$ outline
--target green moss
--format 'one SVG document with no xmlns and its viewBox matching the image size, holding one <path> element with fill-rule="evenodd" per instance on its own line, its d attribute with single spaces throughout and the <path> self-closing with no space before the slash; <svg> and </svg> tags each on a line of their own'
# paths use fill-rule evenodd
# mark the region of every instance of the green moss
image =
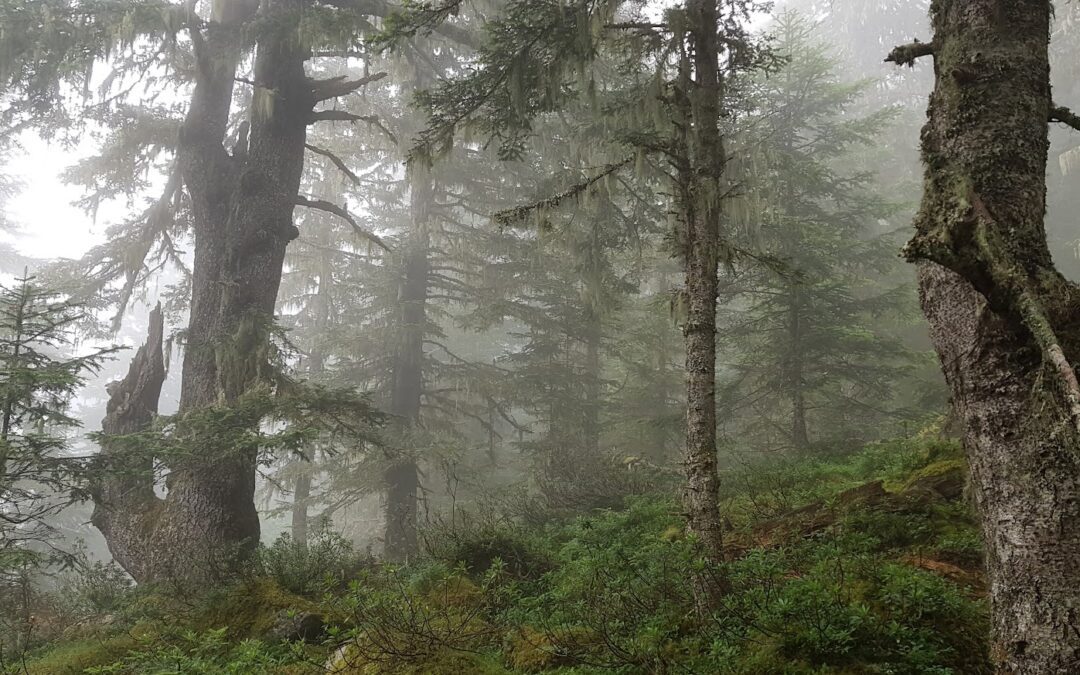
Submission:
<svg viewBox="0 0 1080 675">
<path fill-rule="evenodd" d="M 901 487 L 902 490 L 906 490 L 918 483 L 926 479 L 944 477 L 954 473 L 962 475 L 967 472 L 967 464 L 965 460 L 961 458 L 952 458 L 935 461 L 911 474 Z"/>
<path fill-rule="evenodd" d="M 230 588 L 208 598 L 205 609 L 197 613 L 192 622 L 201 629 L 227 628 L 230 636 L 237 639 L 259 637 L 271 629 L 282 611 L 317 611 L 318 607 L 310 601 L 284 590 L 271 579 L 259 578 Z"/>
<path fill-rule="evenodd" d="M 30 660 L 27 665 L 28 675 L 61 675 L 82 673 L 87 668 L 106 665 L 117 661 L 138 645 L 136 638 L 130 635 L 124 634 L 103 638 L 57 644 L 40 657 Z"/>
<path fill-rule="evenodd" d="M 426 658 L 416 660 L 384 659 L 377 660 L 369 658 L 350 645 L 338 650 L 325 664 L 325 672 L 331 675 L 462 675 L 466 673 L 478 675 L 506 675 L 511 672 L 507 670 L 494 658 L 486 655 L 445 649 L 438 651 Z"/>
</svg>

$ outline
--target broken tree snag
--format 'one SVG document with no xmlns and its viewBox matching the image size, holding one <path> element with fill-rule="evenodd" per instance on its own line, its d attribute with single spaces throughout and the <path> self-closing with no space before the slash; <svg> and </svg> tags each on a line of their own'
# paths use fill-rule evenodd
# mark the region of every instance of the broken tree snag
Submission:
<svg viewBox="0 0 1080 675">
<path fill-rule="evenodd" d="M 143 576 L 142 564 L 144 551 L 149 544 L 143 523 L 157 513 L 160 501 L 154 494 L 153 455 L 122 442 L 122 437 L 146 430 L 157 415 L 160 393 L 165 377 L 163 350 L 163 318 L 160 303 L 150 314 L 148 338 L 133 358 L 127 374 L 123 379 L 106 385 L 109 396 L 106 415 L 102 423 L 103 438 L 99 465 L 103 472 L 91 489 L 95 505 L 90 521 L 105 534 L 110 551 L 119 563 L 137 579 Z"/>
<path fill-rule="evenodd" d="M 1080 117 L 1074 113 L 1068 108 L 1061 106 L 1056 106 L 1051 109 L 1049 117 L 1049 121 L 1055 123 L 1061 123 L 1080 131 Z"/>
<path fill-rule="evenodd" d="M 924 43 L 917 40 L 912 43 L 905 45 L 898 46 L 892 50 L 886 58 L 884 62 L 890 62 L 902 66 L 913 67 L 916 61 L 920 58 L 935 54 L 935 46 L 934 42 Z"/>
</svg>

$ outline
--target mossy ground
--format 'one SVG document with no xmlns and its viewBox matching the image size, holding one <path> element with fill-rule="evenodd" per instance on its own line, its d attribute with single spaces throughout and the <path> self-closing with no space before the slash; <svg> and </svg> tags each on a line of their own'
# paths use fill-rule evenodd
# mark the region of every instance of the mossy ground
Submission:
<svg viewBox="0 0 1080 675">
<path fill-rule="evenodd" d="M 983 596 L 980 537 L 962 491 L 962 455 L 954 443 L 917 439 L 873 445 L 857 455 L 732 472 L 725 483 L 732 561 L 713 572 L 731 588 L 724 606 L 705 621 L 695 614 L 688 579 L 703 569 L 684 533 L 676 503 L 664 495 L 632 498 L 621 509 L 597 511 L 542 527 L 455 534 L 453 547 L 407 567 L 365 567 L 347 588 L 305 598 L 284 590 L 272 577 L 255 578 L 187 605 L 155 595 L 134 595 L 123 619 L 93 638 L 57 642 L 27 661 L 30 673 L 244 673 L 372 675 L 387 673 L 590 673 L 705 672 L 728 673 L 989 673 L 986 657 L 987 612 Z M 266 633 L 283 612 L 319 612 L 328 622 L 327 636 L 317 644 L 288 644 L 265 640 Z"/>
</svg>

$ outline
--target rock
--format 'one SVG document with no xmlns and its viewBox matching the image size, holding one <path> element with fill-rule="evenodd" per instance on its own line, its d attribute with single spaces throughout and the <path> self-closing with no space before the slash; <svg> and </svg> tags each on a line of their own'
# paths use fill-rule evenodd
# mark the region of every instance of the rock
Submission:
<svg viewBox="0 0 1080 675">
<path fill-rule="evenodd" d="M 274 623 L 265 636 L 268 641 L 302 641 L 311 642 L 319 640 L 324 634 L 325 622 L 322 616 L 313 612 L 297 612 L 282 610 L 275 617 Z"/>
</svg>

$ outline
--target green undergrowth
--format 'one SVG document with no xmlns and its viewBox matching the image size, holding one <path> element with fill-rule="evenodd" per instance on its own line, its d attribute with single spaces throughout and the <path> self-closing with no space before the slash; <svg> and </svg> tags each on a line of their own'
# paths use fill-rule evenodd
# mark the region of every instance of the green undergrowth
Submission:
<svg viewBox="0 0 1080 675">
<path fill-rule="evenodd" d="M 667 496 L 630 497 L 620 509 L 594 511 L 540 527 L 490 526 L 452 532 L 421 561 L 402 567 L 362 564 L 344 546 L 336 563 L 324 548 L 315 561 L 280 544 L 261 575 L 183 607 L 167 597 L 136 591 L 108 629 L 95 637 L 61 640 L 27 661 L 29 673 L 338 673 L 342 675 L 396 673 L 759 673 L 764 674 L 987 673 L 987 609 L 983 598 L 979 536 L 964 494 L 962 455 L 955 443 L 918 439 L 876 444 L 855 455 L 732 469 L 724 477 L 731 561 L 714 569 L 702 563 L 684 532 L 678 506 Z M 311 613 L 326 622 L 319 638 L 290 642 L 267 636 L 278 624 Z M 692 579 L 712 580 L 728 589 L 718 607 L 704 615 L 695 611 Z M 315 568 L 348 570 L 348 578 L 330 579 L 318 589 L 296 581 L 317 577 Z"/>
</svg>

